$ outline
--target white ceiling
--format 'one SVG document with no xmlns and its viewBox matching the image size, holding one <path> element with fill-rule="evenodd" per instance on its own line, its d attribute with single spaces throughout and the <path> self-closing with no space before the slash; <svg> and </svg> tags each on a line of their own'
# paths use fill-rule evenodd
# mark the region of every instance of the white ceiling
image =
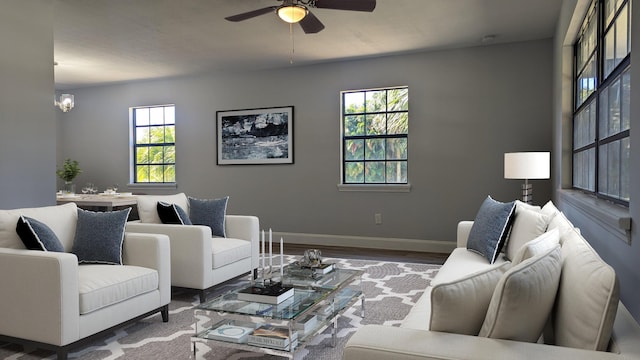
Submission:
<svg viewBox="0 0 640 360">
<path fill-rule="evenodd" d="M 562 0 L 377 0 L 377 6 L 373 13 L 321 9 L 311 9 L 327 28 L 317 34 L 304 34 L 298 24 L 294 25 L 292 38 L 289 26 L 272 13 L 237 23 L 226 21 L 224 17 L 281 3 L 275 0 L 54 0 L 54 39 L 55 79 L 57 89 L 68 89 L 110 83 L 213 72 L 246 71 L 306 65 L 315 63 L 402 53 L 552 38 Z M 486 35 L 495 35 L 494 41 L 481 41 Z"/>
</svg>

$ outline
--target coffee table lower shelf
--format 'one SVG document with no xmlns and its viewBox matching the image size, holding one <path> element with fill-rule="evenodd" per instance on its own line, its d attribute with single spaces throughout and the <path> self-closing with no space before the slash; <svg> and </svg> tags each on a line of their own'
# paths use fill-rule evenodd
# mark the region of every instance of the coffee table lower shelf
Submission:
<svg viewBox="0 0 640 360">
<path fill-rule="evenodd" d="M 364 294 L 360 291 L 356 291 L 349 300 L 340 304 L 334 304 L 333 310 L 327 314 L 323 314 L 319 308 L 309 311 L 318 316 L 318 321 L 315 327 L 311 329 L 304 334 L 298 333 L 297 345 L 288 350 L 284 350 L 245 343 L 237 343 L 229 341 L 213 339 L 207 337 L 207 333 L 211 330 L 227 324 L 249 327 L 256 327 L 262 324 L 274 324 L 279 326 L 286 327 L 290 320 L 250 317 L 242 315 L 208 310 L 196 310 L 196 322 L 201 321 L 208 323 L 207 319 L 212 320 L 213 317 L 220 319 L 212 325 L 206 326 L 191 338 L 194 359 L 200 359 L 199 354 L 198 345 L 201 344 L 205 346 L 209 344 L 240 350 L 251 352 L 258 352 L 293 359 L 296 351 L 303 349 L 306 346 L 307 342 L 330 327 L 332 328 L 332 346 L 335 347 L 337 342 L 337 319 L 360 299 L 361 305 L 360 314 L 364 319 L 365 303 Z M 196 329 L 200 328 L 196 324 Z"/>
</svg>

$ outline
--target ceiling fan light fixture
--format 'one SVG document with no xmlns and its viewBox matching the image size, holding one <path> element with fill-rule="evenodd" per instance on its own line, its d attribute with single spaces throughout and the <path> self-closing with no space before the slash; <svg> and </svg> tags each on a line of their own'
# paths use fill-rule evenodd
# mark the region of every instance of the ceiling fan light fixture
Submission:
<svg viewBox="0 0 640 360">
<path fill-rule="evenodd" d="M 308 11 L 303 5 L 293 4 L 292 5 L 282 6 L 277 9 L 277 13 L 280 18 L 284 21 L 288 23 L 297 23 L 303 19 L 307 15 Z"/>
</svg>

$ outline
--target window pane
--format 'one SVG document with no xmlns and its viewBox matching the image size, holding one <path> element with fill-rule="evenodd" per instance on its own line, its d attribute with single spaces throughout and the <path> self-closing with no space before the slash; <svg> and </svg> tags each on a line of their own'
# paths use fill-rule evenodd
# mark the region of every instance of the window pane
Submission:
<svg viewBox="0 0 640 360">
<path fill-rule="evenodd" d="M 616 32 L 616 51 L 615 55 L 616 59 L 616 66 L 626 57 L 629 52 L 627 35 L 628 37 L 628 16 L 627 12 L 628 6 L 625 6 L 621 11 L 615 22 Z"/>
<path fill-rule="evenodd" d="M 387 145 L 386 149 L 387 151 L 386 158 L 389 160 L 403 160 L 407 159 L 407 138 L 399 138 L 397 139 L 387 139 Z"/>
<path fill-rule="evenodd" d="M 136 166 L 136 182 L 149 182 L 149 170 L 148 166 L 143 166 L 139 165 L 141 166 Z"/>
<path fill-rule="evenodd" d="M 163 182 L 164 180 L 163 174 L 164 166 L 162 165 L 152 165 L 150 166 L 149 167 L 149 172 L 150 182 Z"/>
<path fill-rule="evenodd" d="M 138 108 L 134 110 L 135 112 L 135 120 L 136 124 L 134 125 L 140 126 L 149 125 L 149 108 Z"/>
<path fill-rule="evenodd" d="M 175 124 L 175 107 L 173 106 L 166 106 L 168 107 L 164 107 L 164 116 L 165 124 Z"/>
<path fill-rule="evenodd" d="M 167 146 L 163 149 L 165 149 L 164 158 L 164 163 L 175 163 L 175 146 Z"/>
<path fill-rule="evenodd" d="M 590 191 L 595 191 L 595 149 L 589 149 L 575 154 L 574 155 L 573 169 L 574 181 L 574 187 Z"/>
<path fill-rule="evenodd" d="M 153 125 L 160 125 L 164 124 L 164 108 L 162 107 L 153 107 L 155 108 L 150 108 L 150 124 Z"/>
<path fill-rule="evenodd" d="M 386 178 L 387 183 L 407 183 L 408 179 L 407 178 L 407 161 L 391 161 L 387 163 L 387 180 Z"/>
<path fill-rule="evenodd" d="M 577 106 L 581 105 L 588 97 L 588 96 L 595 91 L 596 81 L 595 75 L 596 73 L 596 69 L 595 65 L 594 58 L 589 60 L 589 61 L 586 67 L 583 72 L 580 76 L 577 83 L 577 99 L 578 101 Z"/>
<path fill-rule="evenodd" d="M 344 121 L 344 130 L 345 136 L 360 136 L 365 134 L 365 127 L 364 116 L 360 115 L 355 116 L 345 116 Z"/>
<path fill-rule="evenodd" d="M 389 90 L 387 95 L 388 107 L 388 111 L 408 111 L 408 88 L 403 88 L 401 89 L 395 89 Z"/>
<path fill-rule="evenodd" d="M 359 139 L 357 140 L 347 140 L 345 143 L 345 160 L 364 160 L 364 139 Z"/>
<path fill-rule="evenodd" d="M 574 149 L 578 149 L 588 145 L 594 143 L 595 139 L 595 102 L 592 102 L 589 106 L 585 106 L 579 113 L 575 115 L 574 122 Z"/>
<path fill-rule="evenodd" d="M 366 143 L 365 160 L 385 160 L 385 139 L 366 139 Z"/>
<path fill-rule="evenodd" d="M 604 77 L 606 78 L 613 70 L 616 64 L 615 63 L 615 29 L 613 26 L 606 35 L 604 39 Z"/>
<path fill-rule="evenodd" d="M 630 98 L 631 86 L 630 82 L 631 78 L 630 70 L 628 68 L 622 75 L 622 86 L 621 90 L 622 94 L 621 125 L 621 131 L 625 130 L 630 129 Z"/>
<path fill-rule="evenodd" d="M 630 199 L 630 180 L 629 176 L 630 158 L 630 140 L 628 137 L 621 139 L 621 147 L 620 170 L 620 199 L 627 201 L 631 200 Z"/>
<path fill-rule="evenodd" d="M 163 126 L 151 126 L 153 127 L 149 127 L 150 141 L 150 143 L 154 144 L 163 143 L 165 142 L 164 129 L 166 128 Z"/>
<path fill-rule="evenodd" d="M 364 183 L 364 162 L 350 162 L 345 164 L 345 183 Z"/>
<path fill-rule="evenodd" d="M 175 166 L 173 165 L 166 165 L 165 168 L 164 173 L 164 177 L 163 181 L 166 182 L 175 182 Z"/>
<path fill-rule="evenodd" d="M 148 164 L 149 162 L 149 148 L 147 147 L 140 147 L 136 148 L 136 163 L 139 164 Z"/>
<path fill-rule="evenodd" d="M 608 123 L 606 137 L 618 133 L 620 130 L 620 81 L 619 79 L 614 82 L 611 85 L 608 89 L 604 90 L 608 92 Z"/>
<path fill-rule="evenodd" d="M 408 134 L 408 113 L 403 112 L 401 113 L 395 113 L 389 114 L 387 125 L 387 134 Z"/>
<path fill-rule="evenodd" d="M 381 161 L 379 162 L 367 162 L 365 165 L 365 183 L 385 183 L 385 163 Z"/>
<path fill-rule="evenodd" d="M 149 162 L 153 164 L 160 164 L 164 162 L 163 155 L 163 147 L 161 146 L 152 146 L 150 147 L 149 148 Z"/>
<path fill-rule="evenodd" d="M 364 111 L 364 92 L 357 92 L 353 93 L 344 93 L 344 114 L 363 113 Z"/>
<path fill-rule="evenodd" d="M 366 135 L 381 135 L 385 134 L 386 126 L 386 118 L 385 114 L 377 114 L 373 115 L 366 115 Z"/>
<path fill-rule="evenodd" d="M 370 91 L 366 92 L 366 112 L 386 112 L 386 90 L 381 90 L 379 91 Z"/>
<path fill-rule="evenodd" d="M 149 128 L 147 127 L 139 127 L 137 128 L 136 129 L 136 144 L 148 144 L 149 142 Z"/>
</svg>

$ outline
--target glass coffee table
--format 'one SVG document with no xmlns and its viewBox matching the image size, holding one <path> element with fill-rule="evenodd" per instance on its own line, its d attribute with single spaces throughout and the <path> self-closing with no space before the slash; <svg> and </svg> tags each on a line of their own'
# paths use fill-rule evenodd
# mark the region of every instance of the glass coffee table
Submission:
<svg viewBox="0 0 640 360">
<path fill-rule="evenodd" d="M 199 345 L 211 342 L 215 345 L 255 352 L 261 352 L 293 359 L 295 351 L 302 349 L 309 340 L 329 327 L 332 327 L 332 346 L 336 345 L 337 329 L 337 320 L 340 315 L 359 300 L 361 301 L 361 316 L 364 317 L 364 296 L 361 285 L 363 271 L 336 268 L 327 274 L 314 275 L 310 272 L 301 271 L 294 265 L 284 267 L 283 285 L 294 287 L 294 295 L 277 305 L 250 301 L 238 300 L 238 293 L 244 286 L 195 307 L 195 334 L 191 339 L 194 356 L 197 360 Z M 258 335 L 264 335 L 265 331 L 271 333 L 266 338 Z M 277 335 L 272 334 L 273 329 L 278 331 Z"/>
</svg>

